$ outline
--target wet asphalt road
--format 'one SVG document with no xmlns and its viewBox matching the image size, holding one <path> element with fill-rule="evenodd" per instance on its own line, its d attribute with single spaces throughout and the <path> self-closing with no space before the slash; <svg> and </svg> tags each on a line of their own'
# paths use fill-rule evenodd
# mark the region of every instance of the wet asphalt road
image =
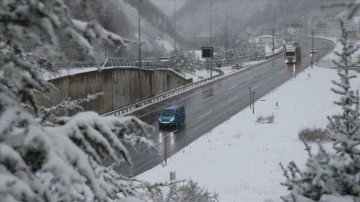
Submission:
<svg viewBox="0 0 360 202">
<path fill-rule="evenodd" d="M 255 92 L 255 99 L 257 100 L 291 78 L 296 76 L 301 71 L 310 66 L 311 62 L 309 54 L 311 47 L 311 38 L 302 37 L 294 39 L 300 41 L 302 48 L 302 58 L 301 62 L 295 65 L 288 65 L 284 63 L 284 57 L 282 54 L 275 58 L 237 73 L 220 79 L 184 93 L 167 99 L 135 112 L 131 114 L 152 125 L 156 128 L 155 134 L 153 134 L 152 138 L 158 146 L 159 155 L 154 151 L 152 152 L 140 153 L 129 148 L 133 164 L 132 170 L 126 163 L 121 163 L 114 166 L 115 171 L 127 176 L 135 176 L 159 164 L 164 161 L 165 138 L 167 147 L 166 152 L 168 157 L 174 154 L 204 134 L 208 132 L 245 108 L 249 106 L 249 86 Z M 165 106 L 173 103 L 180 104 L 185 106 L 186 114 L 185 124 L 175 131 L 167 130 L 158 131 L 158 115 L 160 110 Z M 328 53 L 332 50 L 331 44 L 323 40 L 314 40 L 314 45 L 320 58 Z M 104 165 L 110 165 L 113 163 L 105 160 Z"/>
</svg>

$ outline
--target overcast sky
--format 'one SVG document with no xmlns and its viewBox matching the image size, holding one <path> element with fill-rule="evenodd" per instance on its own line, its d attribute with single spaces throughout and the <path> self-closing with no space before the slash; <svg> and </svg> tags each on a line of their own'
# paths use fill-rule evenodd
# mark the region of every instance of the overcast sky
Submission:
<svg viewBox="0 0 360 202">
<path fill-rule="evenodd" d="M 166 15 L 171 16 L 173 14 L 174 10 L 174 0 L 149 0 L 152 2 L 162 10 Z M 176 0 L 176 9 L 178 10 L 182 6 L 185 1 L 186 0 Z"/>
</svg>

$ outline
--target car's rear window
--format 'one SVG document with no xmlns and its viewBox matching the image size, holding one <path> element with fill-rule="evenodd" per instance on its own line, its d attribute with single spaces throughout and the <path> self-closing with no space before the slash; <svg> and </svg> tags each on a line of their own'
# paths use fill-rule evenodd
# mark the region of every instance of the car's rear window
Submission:
<svg viewBox="0 0 360 202">
<path fill-rule="evenodd" d="M 161 111 L 161 115 L 170 116 L 175 114 L 175 110 L 173 109 L 164 109 Z"/>
</svg>

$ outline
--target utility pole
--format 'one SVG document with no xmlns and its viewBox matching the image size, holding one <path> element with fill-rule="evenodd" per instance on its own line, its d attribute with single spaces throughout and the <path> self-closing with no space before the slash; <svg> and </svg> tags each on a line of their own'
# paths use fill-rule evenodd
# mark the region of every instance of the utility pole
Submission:
<svg viewBox="0 0 360 202">
<path fill-rule="evenodd" d="M 274 16 L 273 20 L 274 18 L 273 22 L 272 37 L 272 43 L 273 47 L 272 50 L 272 54 L 274 54 L 274 45 L 275 41 L 274 36 L 275 32 L 274 34 L 275 30 L 275 14 L 274 12 Z"/>
<path fill-rule="evenodd" d="M 287 39 L 288 35 L 287 37 L 288 31 L 288 25 L 286 22 L 285 29 L 285 42 L 286 42 L 289 40 Z"/>
<path fill-rule="evenodd" d="M 212 11 L 213 1 L 211 0 L 210 5 L 210 46 L 212 49 Z M 212 77 L 212 59 L 213 55 L 210 55 L 212 56 L 208 59 L 210 59 L 210 63 L 209 67 L 210 71 L 210 77 Z"/>
<path fill-rule="evenodd" d="M 176 19 L 177 21 L 176 17 L 177 19 L 176 12 L 176 0 L 174 0 L 174 28 L 175 32 L 174 36 L 175 42 L 174 48 L 176 51 L 177 41 L 176 42 L 177 39 L 177 32 Z"/>
<path fill-rule="evenodd" d="M 253 115 L 255 111 L 254 103 L 255 101 L 255 93 L 257 92 L 253 91 L 252 93 L 252 97 L 253 111 Z"/>
<path fill-rule="evenodd" d="M 313 63 L 314 51 L 313 53 L 314 47 L 314 31 L 312 28 L 312 36 L 311 51 L 310 50 L 311 58 L 311 67 L 313 67 Z"/>
<path fill-rule="evenodd" d="M 228 9 L 240 7 L 243 5 L 238 5 L 240 6 L 236 6 L 228 7 L 226 9 L 225 24 L 225 59 L 227 62 L 228 58 L 228 43 L 229 45 L 228 40 Z"/>
<path fill-rule="evenodd" d="M 138 0 L 138 17 L 139 15 L 138 24 L 138 44 L 138 55 L 139 59 L 138 63 L 139 67 L 138 75 L 139 85 L 139 101 L 143 100 L 142 99 L 142 95 L 141 82 L 141 51 L 141 31 L 140 27 L 141 19 L 141 0 Z"/>
<path fill-rule="evenodd" d="M 164 133 L 165 137 L 164 138 L 164 148 L 165 146 L 164 150 L 165 154 L 164 152 L 165 164 L 166 166 L 167 164 L 167 133 Z"/>
<path fill-rule="evenodd" d="M 274 28 L 273 26 L 272 35 L 272 46 L 273 46 L 272 50 L 272 54 L 274 54 L 274 48 L 275 50 L 274 46 L 275 42 L 274 35 Z"/>
<path fill-rule="evenodd" d="M 228 49 L 228 19 L 227 21 L 228 17 L 228 12 L 227 12 L 229 8 L 230 8 L 232 7 L 228 7 L 227 9 L 226 7 L 226 15 L 225 22 L 226 20 L 225 25 L 225 61 L 227 61 Z"/>
<path fill-rule="evenodd" d="M 312 45 L 311 46 L 313 51 L 314 45 L 314 30 L 312 30 Z"/>
</svg>

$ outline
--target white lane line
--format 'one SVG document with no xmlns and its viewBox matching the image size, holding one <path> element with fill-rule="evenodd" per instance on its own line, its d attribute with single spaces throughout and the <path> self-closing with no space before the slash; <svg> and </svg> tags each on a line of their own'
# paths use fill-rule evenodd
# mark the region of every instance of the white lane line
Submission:
<svg viewBox="0 0 360 202">
<path fill-rule="evenodd" d="M 200 102 L 202 103 L 210 99 L 212 97 L 209 97 L 205 99 Z"/>
<path fill-rule="evenodd" d="M 200 91 L 195 93 L 188 95 L 190 96 L 183 97 L 183 98 L 178 100 L 175 102 L 170 103 L 170 104 L 174 104 L 174 103 L 182 101 L 192 96 L 202 93 L 204 91 Z M 159 107 L 161 108 L 158 108 L 154 110 L 140 116 L 138 117 L 142 117 L 152 113 L 159 110 L 163 108 L 164 107 Z M 164 99 L 163 100 L 157 101 L 151 104 L 154 104 L 165 100 L 171 97 L 168 97 Z M 208 88 L 204 90 L 207 90 L 213 88 L 211 87 Z M 136 111 L 131 111 L 134 112 Z M 179 95 L 178 93 L 177 95 Z"/>
<path fill-rule="evenodd" d="M 211 110 L 201 116 L 197 118 L 200 119 L 211 113 L 213 110 Z"/>
<path fill-rule="evenodd" d="M 238 98 L 238 96 L 235 96 L 235 97 L 227 101 L 227 103 L 229 103 Z"/>
<path fill-rule="evenodd" d="M 230 90 L 234 88 L 238 86 L 235 85 L 231 87 L 228 89 Z"/>
<path fill-rule="evenodd" d="M 178 129 L 171 131 L 170 131 L 166 133 L 163 133 L 163 135 L 161 135 L 161 136 L 157 141 L 157 142 L 161 143 L 162 141 L 165 137 L 166 136 L 173 135 L 177 130 Z M 163 132 L 159 132 L 161 133 Z"/>
</svg>

